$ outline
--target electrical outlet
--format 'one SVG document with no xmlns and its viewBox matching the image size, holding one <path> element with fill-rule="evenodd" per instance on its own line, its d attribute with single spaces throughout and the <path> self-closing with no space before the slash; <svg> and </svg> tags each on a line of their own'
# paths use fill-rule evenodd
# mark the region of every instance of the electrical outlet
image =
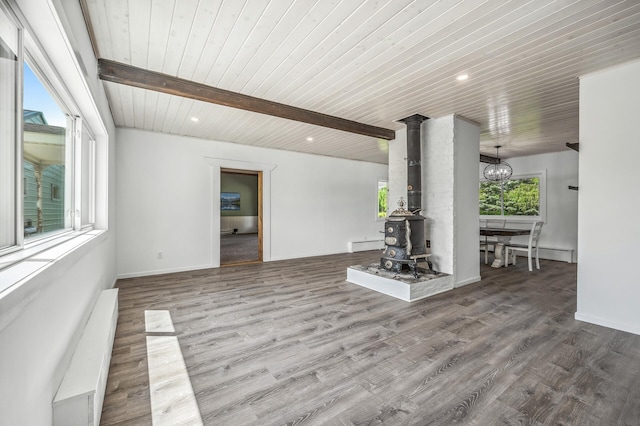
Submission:
<svg viewBox="0 0 640 426">
<path fill-rule="evenodd" d="M 163 259 L 163 252 L 157 252 L 157 259 Z"/>
<path fill-rule="evenodd" d="M 430 240 L 426 240 L 426 248 L 431 248 Z"/>
</svg>

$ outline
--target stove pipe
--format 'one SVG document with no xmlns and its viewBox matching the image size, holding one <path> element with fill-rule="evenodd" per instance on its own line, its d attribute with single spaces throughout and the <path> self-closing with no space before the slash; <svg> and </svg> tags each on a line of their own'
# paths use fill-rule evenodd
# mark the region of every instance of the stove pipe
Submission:
<svg viewBox="0 0 640 426">
<path fill-rule="evenodd" d="M 407 126 L 407 181 L 408 211 L 415 212 L 422 209 L 421 202 L 421 123 L 428 118 L 419 114 L 415 114 L 400 120 Z"/>
</svg>

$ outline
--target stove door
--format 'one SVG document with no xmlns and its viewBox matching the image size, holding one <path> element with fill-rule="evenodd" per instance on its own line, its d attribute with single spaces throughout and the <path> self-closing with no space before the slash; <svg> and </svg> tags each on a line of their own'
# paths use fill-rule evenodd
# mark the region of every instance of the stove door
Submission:
<svg viewBox="0 0 640 426">
<path fill-rule="evenodd" d="M 406 223 L 403 221 L 398 221 L 394 222 L 388 221 L 385 224 L 385 245 L 390 246 L 404 247 L 407 245 L 406 232 Z"/>
</svg>

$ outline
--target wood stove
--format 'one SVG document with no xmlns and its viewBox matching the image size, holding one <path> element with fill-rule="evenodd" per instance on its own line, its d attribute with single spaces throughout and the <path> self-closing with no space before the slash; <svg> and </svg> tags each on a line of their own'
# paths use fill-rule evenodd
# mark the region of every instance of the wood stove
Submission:
<svg viewBox="0 0 640 426">
<path fill-rule="evenodd" d="M 424 233 L 424 217 L 417 213 L 422 210 L 421 203 L 421 123 L 428 117 L 416 114 L 401 120 L 407 127 L 407 179 L 408 211 L 405 207 L 406 203 L 402 197 L 398 203 L 398 209 L 391 213 L 385 223 L 385 252 L 380 261 L 380 266 L 385 269 L 398 272 L 408 269 L 418 278 L 417 261 L 424 260 L 429 266 L 429 271 L 433 270 L 427 254 Z"/>
<path fill-rule="evenodd" d="M 424 217 L 420 215 L 412 213 L 404 208 L 405 203 L 402 197 L 398 204 L 398 209 L 391 213 L 385 223 L 385 251 L 383 256 L 380 261 L 380 266 L 385 269 L 400 273 L 406 270 L 410 270 L 416 278 L 418 277 L 417 264 L 418 260 L 425 260 L 427 263 L 431 272 L 432 266 L 428 259 L 431 254 L 427 254 L 424 237 Z"/>
</svg>

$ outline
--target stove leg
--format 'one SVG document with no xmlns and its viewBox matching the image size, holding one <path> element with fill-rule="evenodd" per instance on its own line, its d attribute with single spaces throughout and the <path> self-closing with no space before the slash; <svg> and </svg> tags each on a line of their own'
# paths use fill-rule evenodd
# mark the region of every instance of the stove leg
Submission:
<svg viewBox="0 0 640 426">
<path fill-rule="evenodd" d="M 430 273 L 435 273 L 433 269 L 433 264 L 429 259 L 425 259 L 428 265 L 428 266 Z"/>
<path fill-rule="evenodd" d="M 420 277 L 419 276 L 417 270 L 417 262 L 410 262 L 408 265 L 411 271 L 416 279 Z"/>
</svg>

